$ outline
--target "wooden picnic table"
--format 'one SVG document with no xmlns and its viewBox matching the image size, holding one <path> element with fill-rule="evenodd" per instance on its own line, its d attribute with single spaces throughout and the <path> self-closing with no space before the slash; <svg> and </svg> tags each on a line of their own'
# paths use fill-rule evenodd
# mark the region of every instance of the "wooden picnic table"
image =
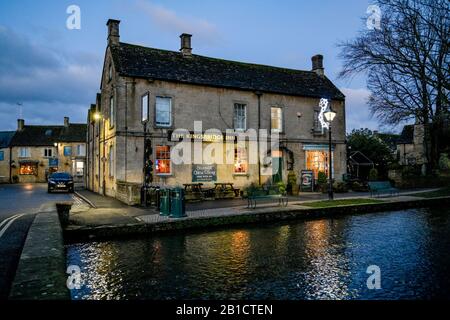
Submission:
<svg viewBox="0 0 450 320">
<path fill-rule="evenodd" d="M 185 189 L 185 200 L 188 201 L 200 201 L 204 200 L 204 190 L 202 189 L 203 183 L 192 183 L 190 184 L 183 184 L 183 185 Z"/>
<path fill-rule="evenodd" d="M 234 188 L 233 183 L 229 183 L 228 182 L 224 183 L 215 183 L 214 191 L 215 197 L 216 199 L 233 198 L 238 197 L 239 195 L 239 189 Z"/>
</svg>

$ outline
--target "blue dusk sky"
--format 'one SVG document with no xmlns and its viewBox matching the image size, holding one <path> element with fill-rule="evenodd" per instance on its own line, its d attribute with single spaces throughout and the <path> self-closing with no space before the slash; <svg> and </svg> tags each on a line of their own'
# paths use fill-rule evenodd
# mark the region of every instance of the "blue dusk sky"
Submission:
<svg viewBox="0 0 450 320">
<path fill-rule="evenodd" d="M 184 1 L 165 0 L 53 1 L 34 1 L 18 0 L 0 2 L 0 130 L 16 130 L 16 119 L 21 115 L 28 124 L 62 124 L 64 116 L 69 116 L 72 122 L 85 122 L 88 108 L 95 100 L 95 94 L 99 91 L 101 71 L 106 45 L 106 21 L 110 18 L 121 20 L 120 31 L 121 41 L 170 50 L 179 50 L 179 35 L 184 32 L 193 33 L 192 45 L 194 53 L 219 58 L 306 70 L 311 70 L 311 56 L 320 53 L 324 55 L 325 74 L 347 95 L 347 130 L 363 127 L 382 129 L 376 119 L 371 117 L 366 102 L 368 95 L 364 75 L 350 80 L 338 80 L 337 75 L 341 67 L 336 44 L 341 41 L 354 38 L 365 26 L 366 11 L 371 1 L 359 0 L 335 1 L 330 0 L 302 1 L 267 1 L 245 0 L 209 1 L 194 0 Z M 75 4 L 81 8 L 81 30 L 70 30 L 66 28 L 67 7 Z"/>
</svg>

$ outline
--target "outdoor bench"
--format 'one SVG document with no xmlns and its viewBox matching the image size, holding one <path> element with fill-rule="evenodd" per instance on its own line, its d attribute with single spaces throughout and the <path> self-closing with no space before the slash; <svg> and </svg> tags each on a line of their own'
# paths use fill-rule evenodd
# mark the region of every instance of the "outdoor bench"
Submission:
<svg viewBox="0 0 450 320">
<path fill-rule="evenodd" d="M 247 201 L 248 201 L 247 208 L 256 209 L 256 204 L 258 200 L 271 199 L 278 200 L 278 204 L 286 207 L 288 204 L 288 198 L 285 192 L 280 192 L 279 187 L 265 187 L 261 188 L 256 188 L 248 190 Z"/>
<path fill-rule="evenodd" d="M 372 197 L 376 195 L 380 196 L 380 195 L 384 193 L 389 194 L 392 196 L 397 195 L 399 194 L 399 190 L 396 188 L 392 187 L 391 183 L 388 181 L 379 181 L 375 182 L 368 182 L 369 187 L 371 196 Z"/>
</svg>

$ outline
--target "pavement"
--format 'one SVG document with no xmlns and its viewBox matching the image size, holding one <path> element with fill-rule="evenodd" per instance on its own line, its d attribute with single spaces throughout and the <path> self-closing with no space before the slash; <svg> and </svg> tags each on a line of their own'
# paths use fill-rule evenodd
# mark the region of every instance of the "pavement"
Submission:
<svg viewBox="0 0 450 320">
<path fill-rule="evenodd" d="M 113 198 L 101 196 L 88 190 L 78 190 L 77 192 L 90 203 L 96 206 L 85 211 L 71 212 L 69 231 L 102 228 L 126 227 L 153 224 L 166 224 L 178 220 L 185 220 L 215 218 L 222 218 L 240 215 L 247 215 L 270 212 L 276 212 L 281 210 L 288 211 L 306 210 L 311 209 L 303 204 L 308 202 L 327 199 L 327 195 L 320 193 L 302 193 L 296 197 L 289 197 L 289 205 L 285 208 L 280 208 L 277 201 L 265 200 L 259 201 L 256 209 L 247 209 L 247 200 L 243 199 L 222 200 L 206 201 L 186 204 L 186 218 L 174 219 L 168 217 L 160 216 L 155 207 L 147 208 L 128 206 Z M 419 198 L 412 196 L 417 192 L 432 191 L 437 189 L 422 189 L 418 190 L 410 190 L 402 191 L 399 197 L 380 198 L 386 202 L 407 202 L 411 200 L 416 200 Z M 338 194 L 334 195 L 336 199 L 368 198 L 370 194 L 365 192 Z"/>
<path fill-rule="evenodd" d="M 89 207 L 79 199 L 72 194 L 64 193 L 47 194 L 47 184 L 0 184 L 0 288 L 0 300 L 8 297 L 11 286 L 19 261 L 28 231 L 37 213 L 48 210 L 48 208 L 54 208 L 56 202 L 63 201 L 74 201 L 73 208 L 75 212 L 78 210 L 86 211 Z"/>
</svg>

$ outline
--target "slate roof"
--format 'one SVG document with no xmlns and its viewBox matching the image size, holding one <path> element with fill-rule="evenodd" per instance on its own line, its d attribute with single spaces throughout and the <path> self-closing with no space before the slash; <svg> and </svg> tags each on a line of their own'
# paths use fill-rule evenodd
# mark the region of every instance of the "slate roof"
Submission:
<svg viewBox="0 0 450 320">
<path fill-rule="evenodd" d="M 16 131 L 10 143 L 11 146 L 52 146 L 56 142 L 86 142 L 86 136 L 87 124 L 69 124 L 69 128 L 65 128 L 64 126 L 49 126 L 29 125 L 25 125 L 22 131 Z"/>
<path fill-rule="evenodd" d="M 209 86 L 227 88 L 275 93 L 289 95 L 319 98 L 323 97 L 338 100 L 344 100 L 345 96 L 328 78 L 322 77 L 311 71 L 304 71 L 261 65 L 231 61 L 195 55 L 185 57 L 179 52 L 150 48 L 121 42 L 117 45 L 111 45 L 111 52 L 116 70 L 122 76 L 153 79 Z"/>
<path fill-rule="evenodd" d="M 0 131 L 0 148 L 7 148 L 9 145 L 11 140 L 15 133 L 15 131 Z"/>
<path fill-rule="evenodd" d="M 397 142 L 399 144 L 413 144 L 414 132 L 414 125 L 405 125 L 403 129 L 399 139 Z"/>
</svg>

